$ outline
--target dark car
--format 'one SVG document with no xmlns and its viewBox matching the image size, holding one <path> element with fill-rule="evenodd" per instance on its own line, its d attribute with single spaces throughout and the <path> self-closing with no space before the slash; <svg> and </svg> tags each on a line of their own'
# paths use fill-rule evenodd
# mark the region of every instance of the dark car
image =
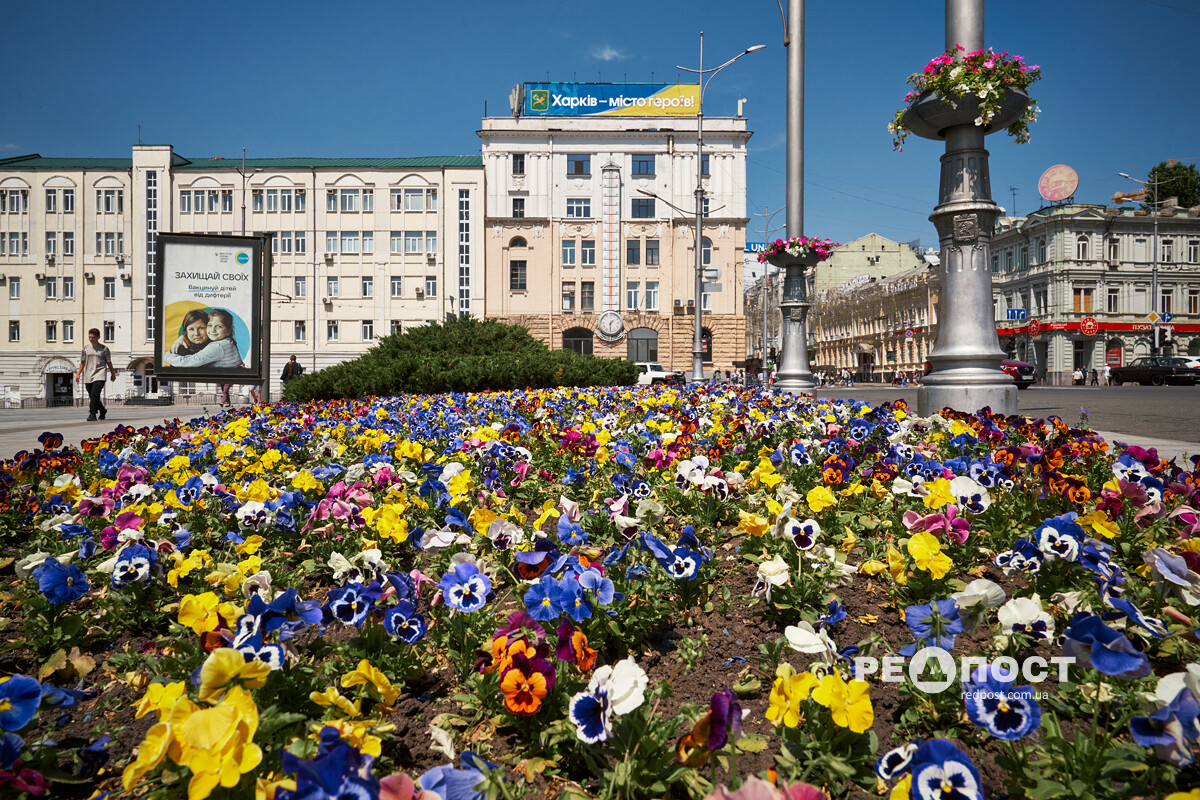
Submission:
<svg viewBox="0 0 1200 800">
<path fill-rule="evenodd" d="M 1027 362 L 1004 359 L 1001 365 L 1002 370 L 1013 379 L 1019 389 L 1025 389 L 1037 382 L 1037 372 L 1035 367 Z M 929 375 L 933 366 L 931 362 L 925 361 L 924 375 Z"/>
<path fill-rule="evenodd" d="M 1110 368 L 1110 383 L 1118 386 L 1128 382 L 1158 386 L 1165 384 L 1195 385 L 1197 381 L 1197 371 L 1191 369 L 1179 359 L 1170 357 L 1142 357 L 1136 359 L 1126 366 Z"/>
</svg>

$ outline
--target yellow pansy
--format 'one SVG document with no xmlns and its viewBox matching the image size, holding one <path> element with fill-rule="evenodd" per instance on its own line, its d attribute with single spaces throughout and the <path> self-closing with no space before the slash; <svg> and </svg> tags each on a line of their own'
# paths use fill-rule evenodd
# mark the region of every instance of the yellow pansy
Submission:
<svg viewBox="0 0 1200 800">
<path fill-rule="evenodd" d="M 165 468 L 168 472 L 173 473 L 183 470 L 189 469 L 191 464 L 191 460 L 189 456 L 185 455 L 177 455 L 170 458 L 166 463 Z"/>
<path fill-rule="evenodd" d="M 201 686 L 198 700 L 209 703 L 218 701 L 227 686 L 236 679 L 248 688 L 259 688 L 263 686 L 271 670 L 269 665 L 264 662 L 256 660 L 247 662 L 241 652 L 232 648 L 224 647 L 212 652 L 201 667 Z"/>
<path fill-rule="evenodd" d="M 301 470 L 293 476 L 291 483 L 292 487 L 302 492 L 323 489 L 323 485 L 312 473 L 307 470 Z"/>
<path fill-rule="evenodd" d="M 239 607 L 229 603 L 222 603 L 214 592 L 209 591 L 198 595 L 185 595 L 180 601 L 178 622 L 192 629 L 197 635 L 216 629 L 222 620 L 231 627 L 241 613 Z"/>
<path fill-rule="evenodd" d="M 372 734 L 369 730 L 373 727 L 372 722 L 341 719 L 336 719 L 323 722 L 316 726 L 318 730 L 322 727 L 327 725 L 337 729 L 339 736 L 366 755 L 378 758 L 381 753 L 382 740 L 379 736 Z M 378 726 L 379 729 L 389 728 L 392 726 Z"/>
<path fill-rule="evenodd" d="M 739 509 L 739 522 L 738 529 L 752 536 L 762 536 L 766 531 L 769 525 L 767 518 Z"/>
<path fill-rule="evenodd" d="M 843 552 L 850 552 L 855 546 L 858 540 L 856 536 L 848 531 L 841 541 L 840 548 Z"/>
<path fill-rule="evenodd" d="M 1081 526 L 1107 538 L 1114 538 L 1120 534 L 1120 530 L 1117 524 L 1112 521 L 1102 512 L 1097 510 L 1083 516 L 1078 517 L 1076 520 Z"/>
<path fill-rule="evenodd" d="M 891 791 L 889 795 L 889 800 L 908 800 L 911 796 L 911 787 L 912 777 L 910 772 L 902 778 Z"/>
<path fill-rule="evenodd" d="M 764 501 L 768 512 L 771 519 L 777 519 L 783 510 L 783 505 L 773 498 L 767 497 Z"/>
<path fill-rule="evenodd" d="M 907 549 L 919 569 L 929 571 L 934 578 L 939 580 L 944 577 L 953 565 L 951 559 L 942 552 L 940 542 L 931 534 L 927 532 L 919 532 L 909 539 Z"/>
<path fill-rule="evenodd" d="M 297 786 L 295 779 L 286 777 L 278 779 L 274 779 L 274 774 L 267 778 L 260 777 L 256 778 L 255 793 L 255 800 L 275 800 L 276 794 L 278 790 L 283 789 L 294 792 Z"/>
<path fill-rule="evenodd" d="M 836 672 L 822 677 L 819 684 L 812 692 L 812 700 L 830 709 L 835 723 L 856 733 L 863 733 L 871 728 L 874 717 L 869 692 L 869 686 L 866 681 L 854 679 L 848 683 Z"/>
<path fill-rule="evenodd" d="M 343 675 L 341 682 L 342 689 L 360 685 L 369 685 L 375 688 L 385 705 L 392 707 L 400 695 L 401 691 L 398 687 L 393 686 L 389 679 L 366 659 L 362 659 L 354 671 Z"/>
<path fill-rule="evenodd" d="M 471 513 L 469 518 L 472 523 L 475 533 L 485 537 L 491 524 L 500 516 L 490 509 L 483 507 L 477 507 Z"/>
<path fill-rule="evenodd" d="M 771 690 L 768 709 L 765 716 L 774 725 L 783 725 L 787 727 L 796 727 L 800 720 L 800 703 L 809 697 L 812 690 L 818 683 L 817 677 L 808 671 L 796 674 L 791 664 L 783 663 L 776 668 L 776 679 Z"/>
<path fill-rule="evenodd" d="M 544 523 L 552 517 L 557 517 L 561 513 L 556 509 L 554 500 L 549 499 L 544 502 L 542 508 L 542 512 L 536 519 L 533 524 L 534 531 L 540 531 Z"/>
<path fill-rule="evenodd" d="M 170 729 L 166 723 L 161 722 L 154 725 L 148 730 L 144 739 L 137 749 L 137 758 L 125 768 L 122 774 L 122 783 L 124 788 L 127 792 L 140 781 L 148 771 L 155 768 L 163 761 L 172 740 Z"/>
<path fill-rule="evenodd" d="M 310 701 L 322 706 L 332 706 L 338 708 L 344 715 L 356 717 L 361 715 L 361 710 L 358 702 L 352 701 L 345 697 L 334 687 L 330 686 L 322 692 L 310 692 Z"/>
<path fill-rule="evenodd" d="M 824 486 L 817 486 L 810 490 L 806 496 L 806 501 L 810 508 L 815 512 L 820 512 L 827 508 L 834 506 L 837 502 L 836 498 L 828 488 Z"/>
<path fill-rule="evenodd" d="M 907 566 L 902 553 L 893 546 L 889 544 L 887 548 L 887 567 L 895 582 L 900 585 L 905 585 L 907 581 Z"/>
<path fill-rule="evenodd" d="M 872 559 L 859 563 L 858 572 L 872 577 L 880 574 L 888 569 L 888 565 L 878 560 Z"/>
<path fill-rule="evenodd" d="M 141 699 L 135 705 L 135 718 L 140 719 L 152 711 L 167 713 L 184 694 L 187 686 L 182 681 L 168 684 L 160 683 L 150 683 Z"/>
<path fill-rule="evenodd" d="M 939 509 L 949 503 L 953 503 L 956 500 L 950 490 L 950 482 L 943 478 L 938 478 L 932 481 L 927 481 L 924 486 L 928 493 L 923 499 L 925 506 L 931 509 Z"/>
<path fill-rule="evenodd" d="M 403 516 L 403 512 L 408 508 L 407 504 L 403 502 L 398 503 L 386 503 L 380 506 L 364 508 L 362 512 L 368 526 L 374 529 L 380 536 L 398 544 L 408 540 L 408 522 Z"/>
<path fill-rule="evenodd" d="M 244 539 L 243 541 L 235 546 L 235 550 L 240 554 L 249 555 L 256 553 L 266 541 L 264 537 L 258 534 L 252 534 Z"/>
<path fill-rule="evenodd" d="M 840 494 L 844 496 L 855 496 L 866 492 L 866 488 L 860 481 L 856 481 L 840 491 Z"/>
</svg>

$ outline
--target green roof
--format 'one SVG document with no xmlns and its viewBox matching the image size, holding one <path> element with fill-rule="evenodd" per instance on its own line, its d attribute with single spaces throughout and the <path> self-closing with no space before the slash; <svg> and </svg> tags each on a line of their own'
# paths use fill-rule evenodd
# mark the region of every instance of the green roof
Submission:
<svg viewBox="0 0 1200 800">
<path fill-rule="evenodd" d="M 398 158 L 320 158 L 308 157 L 249 159 L 245 161 L 246 168 L 266 171 L 348 169 L 459 169 L 482 168 L 482 157 L 478 155 L 460 155 L 456 156 L 429 156 Z M 0 159 L 0 170 L 128 170 L 132 168 L 132 158 L 49 158 L 34 154 Z M 242 166 L 241 158 L 186 159 L 176 155 L 171 166 L 175 170 L 216 170 L 220 169 L 239 170 Z"/>
</svg>

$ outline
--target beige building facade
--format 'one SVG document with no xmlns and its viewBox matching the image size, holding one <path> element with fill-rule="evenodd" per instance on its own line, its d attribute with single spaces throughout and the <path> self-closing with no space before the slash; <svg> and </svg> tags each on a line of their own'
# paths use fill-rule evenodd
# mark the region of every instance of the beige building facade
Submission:
<svg viewBox="0 0 1200 800">
<path fill-rule="evenodd" d="M 524 326 L 553 349 L 569 348 L 601 357 L 660 363 L 669 370 L 691 371 L 694 332 L 695 272 L 695 195 L 698 167 L 695 117 L 548 117 L 512 116 L 484 118 L 480 132 L 487 191 L 485 229 L 486 269 L 485 315 Z M 744 358 L 743 268 L 746 228 L 746 144 L 751 135 L 743 117 L 704 119 L 703 184 L 708 212 L 702 227 L 702 260 L 707 273 L 701 300 L 706 369 L 729 369 Z"/>
<path fill-rule="evenodd" d="M 483 172 L 479 156 L 378 159 L 185 159 L 167 145 L 138 145 L 129 159 L 61 159 L 27 156 L 0 160 L 1 297 L 7 298 L 7 334 L 0 342 L 0 382 L 8 402 L 26 400 L 67 403 L 81 395 L 73 374 L 89 328 L 99 328 L 120 375 L 108 388 L 108 398 L 212 391 L 208 385 L 160 386 L 153 374 L 154 305 L 157 233 L 163 232 L 215 234 L 272 233 L 271 387 L 277 393 L 282 366 L 292 354 L 310 371 L 359 356 L 377 337 L 456 314 L 484 315 Z"/>
</svg>

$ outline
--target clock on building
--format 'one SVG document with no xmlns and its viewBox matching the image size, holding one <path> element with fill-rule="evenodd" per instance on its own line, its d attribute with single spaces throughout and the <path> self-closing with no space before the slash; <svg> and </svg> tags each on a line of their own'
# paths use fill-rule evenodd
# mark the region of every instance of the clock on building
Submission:
<svg viewBox="0 0 1200 800">
<path fill-rule="evenodd" d="M 597 330 L 601 338 L 611 342 L 620 339 L 624 332 L 624 322 L 619 312 L 610 310 L 601 314 L 597 323 Z"/>
</svg>

